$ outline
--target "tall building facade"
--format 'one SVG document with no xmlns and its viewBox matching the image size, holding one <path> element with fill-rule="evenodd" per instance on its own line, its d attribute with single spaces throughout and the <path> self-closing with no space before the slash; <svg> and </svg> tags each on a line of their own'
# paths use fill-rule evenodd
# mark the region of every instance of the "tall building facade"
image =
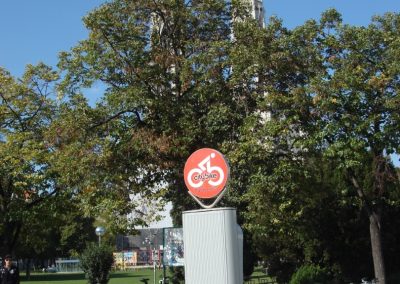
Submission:
<svg viewBox="0 0 400 284">
<path fill-rule="evenodd" d="M 265 22 L 264 9 L 263 0 L 248 0 L 246 1 L 250 1 L 251 8 L 252 10 L 252 14 L 253 18 L 257 20 L 260 26 L 261 27 L 265 27 Z"/>
</svg>

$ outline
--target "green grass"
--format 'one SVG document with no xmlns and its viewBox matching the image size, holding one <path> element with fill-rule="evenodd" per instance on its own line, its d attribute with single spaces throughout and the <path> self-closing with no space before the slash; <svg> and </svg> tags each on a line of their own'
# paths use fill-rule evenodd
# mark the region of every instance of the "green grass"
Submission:
<svg viewBox="0 0 400 284">
<path fill-rule="evenodd" d="M 83 273 L 33 273 L 29 281 L 26 278 L 24 273 L 21 273 L 21 283 L 24 284 L 88 284 Z M 144 284 L 140 280 L 144 278 L 149 279 L 148 284 L 153 284 L 153 269 L 146 269 L 141 268 L 134 271 L 124 272 L 112 272 L 110 279 L 109 284 Z M 255 278 L 262 277 L 266 277 L 262 269 L 256 269 L 252 276 Z M 161 270 L 156 270 L 156 283 L 158 284 L 160 279 L 162 279 L 163 272 L 161 268 Z M 168 275 L 168 268 L 167 273 Z"/>
<path fill-rule="evenodd" d="M 23 273 L 21 273 L 21 283 L 28 284 L 85 284 L 88 282 L 85 278 L 83 273 L 73 273 L 69 274 L 65 273 L 38 273 L 32 274 L 30 280 L 28 281 Z M 115 272 L 111 273 L 109 284 L 142 284 L 144 283 L 139 281 L 144 278 L 149 278 L 149 284 L 153 283 L 153 269 L 138 269 L 138 270 L 126 272 Z M 162 280 L 162 270 L 156 270 L 156 282 L 157 284 L 161 278 Z"/>
</svg>

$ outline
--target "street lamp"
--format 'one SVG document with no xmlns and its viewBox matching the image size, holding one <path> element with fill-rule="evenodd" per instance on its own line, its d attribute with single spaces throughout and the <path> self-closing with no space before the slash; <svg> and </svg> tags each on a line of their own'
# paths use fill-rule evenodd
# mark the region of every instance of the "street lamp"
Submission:
<svg viewBox="0 0 400 284">
<path fill-rule="evenodd" d="M 95 231 L 95 232 L 98 237 L 99 247 L 101 243 L 101 235 L 102 237 L 105 233 L 105 228 L 100 226 L 96 228 Z"/>
<path fill-rule="evenodd" d="M 157 238 L 156 240 L 157 234 L 153 234 L 153 249 L 152 253 L 153 267 L 153 274 L 154 284 L 156 284 L 156 252 L 157 254 L 156 245 Z M 158 256 L 157 257 L 158 259 Z"/>
</svg>

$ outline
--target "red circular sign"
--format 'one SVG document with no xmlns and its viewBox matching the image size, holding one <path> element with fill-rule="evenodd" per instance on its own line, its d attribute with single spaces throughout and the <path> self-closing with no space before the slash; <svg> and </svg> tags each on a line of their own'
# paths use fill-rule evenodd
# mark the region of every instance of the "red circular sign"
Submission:
<svg viewBox="0 0 400 284">
<path fill-rule="evenodd" d="M 218 195 L 224 188 L 228 179 L 229 173 L 229 167 L 227 162 L 222 154 L 216 150 L 208 148 L 204 148 L 196 151 L 188 158 L 184 168 L 184 178 L 186 186 L 191 193 L 197 197 L 206 199 L 208 198 L 212 198 Z"/>
</svg>

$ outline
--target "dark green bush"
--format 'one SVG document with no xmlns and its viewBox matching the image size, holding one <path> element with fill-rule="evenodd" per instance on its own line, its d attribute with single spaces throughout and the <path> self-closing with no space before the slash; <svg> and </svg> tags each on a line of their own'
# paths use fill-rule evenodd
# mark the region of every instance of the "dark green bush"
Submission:
<svg viewBox="0 0 400 284">
<path fill-rule="evenodd" d="M 114 260 L 111 248 L 103 245 L 99 246 L 96 244 L 90 244 L 83 252 L 80 257 L 80 264 L 82 269 L 85 273 L 89 284 L 107 284 L 109 280 L 110 271 Z"/>
<path fill-rule="evenodd" d="M 314 284 L 321 283 L 319 284 L 329 283 L 330 281 L 330 277 L 328 271 L 316 265 L 305 265 L 301 267 L 293 274 L 289 284 Z"/>
</svg>

